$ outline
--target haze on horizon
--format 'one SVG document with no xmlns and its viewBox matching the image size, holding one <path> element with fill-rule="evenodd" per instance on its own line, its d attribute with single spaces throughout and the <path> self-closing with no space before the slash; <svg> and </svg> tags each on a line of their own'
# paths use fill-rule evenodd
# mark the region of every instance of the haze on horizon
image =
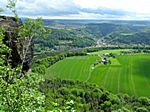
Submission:
<svg viewBox="0 0 150 112">
<path fill-rule="evenodd" d="M 17 0 L 17 5 L 16 9 L 20 17 L 27 17 L 34 18 L 41 17 L 45 19 L 86 19 L 113 20 L 150 20 L 150 0 Z M 1 0 L 0 3 L 0 8 L 4 8 L 6 6 L 7 2 L 7 0 Z M 10 12 L 6 11 L 2 13 L 0 13 L 0 15 L 11 15 Z"/>
</svg>

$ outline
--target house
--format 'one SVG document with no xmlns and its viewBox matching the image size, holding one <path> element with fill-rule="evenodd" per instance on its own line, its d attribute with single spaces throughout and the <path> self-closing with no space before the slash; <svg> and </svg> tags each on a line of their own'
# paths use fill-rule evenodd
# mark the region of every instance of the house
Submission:
<svg viewBox="0 0 150 112">
<path fill-rule="evenodd" d="M 111 61 L 106 59 L 107 58 L 105 58 L 101 60 L 101 64 L 102 63 L 106 65 L 107 64 L 111 64 Z"/>
</svg>

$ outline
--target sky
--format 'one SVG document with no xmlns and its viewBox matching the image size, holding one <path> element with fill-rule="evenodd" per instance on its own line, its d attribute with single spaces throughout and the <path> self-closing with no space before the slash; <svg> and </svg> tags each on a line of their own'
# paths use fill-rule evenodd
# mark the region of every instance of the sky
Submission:
<svg viewBox="0 0 150 112">
<path fill-rule="evenodd" d="M 17 0 L 16 8 L 17 12 L 20 17 L 27 17 L 34 18 L 41 17 L 45 19 L 86 19 L 111 20 L 150 20 L 150 0 Z M 0 0 L 0 8 L 5 8 L 6 4 L 7 4 L 7 0 Z M 10 15 L 12 14 L 8 11 L 4 11 L 6 12 L 1 12 L 0 15 Z"/>
</svg>

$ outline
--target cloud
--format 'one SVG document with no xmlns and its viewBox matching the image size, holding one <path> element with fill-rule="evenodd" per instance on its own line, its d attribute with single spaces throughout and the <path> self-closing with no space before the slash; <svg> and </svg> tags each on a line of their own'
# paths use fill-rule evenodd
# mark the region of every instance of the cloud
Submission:
<svg viewBox="0 0 150 112">
<path fill-rule="evenodd" d="M 44 16 L 42 15 L 46 16 L 50 15 L 51 16 L 57 16 L 55 15 L 59 16 L 66 15 L 75 14 L 79 14 L 79 10 L 78 6 L 74 4 L 74 3 L 70 1 L 69 3 L 68 0 L 60 0 L 62 1 L 58 0 L 37 0 L 30 2 L 32 1 L 26 2 L 25 0 L 23 1 L 18 2 L 18 8 L 17 6 L 18 12 L 19 14 L 23 13 L 24 15 L 39 16 Z"/>
<path fill-rule="evenodd" d="M 122 10 L 118 10 L 114 9 L 105 8 L 91 9 L 85 8 L 80 11 L 82 11 L 88 13 L 92 13 L 106 15 L 104 14 L 113 15 L 120 16 L 129 15 L 133 14 L 133 13 L 126 11 Z"/>
<path fill-rule="evenodd" d="M 98 19 L 103 19 L 101 18 L 108 19 L 126 19 L 124 18 L 131 19 L 149 19 L 150 15 L 150 1 L 148 0 L 18 0 L 16 10 L 17 8 L 17 11 L 20 16 L 36 18 L 35 17 L 41 16 L 44 18 L 68 18 L 73 19 L 77 18 L 84 19 L 84 18 L 91 19 L 89 18 Z M 1 0 L 0 3 L 0 8 L 6 6 L 7 2 L 6 1 L 8 0 Z M 2 14 L 5 14 L 10 15 L 10 12 L 7 11 Z"/>
</svg>

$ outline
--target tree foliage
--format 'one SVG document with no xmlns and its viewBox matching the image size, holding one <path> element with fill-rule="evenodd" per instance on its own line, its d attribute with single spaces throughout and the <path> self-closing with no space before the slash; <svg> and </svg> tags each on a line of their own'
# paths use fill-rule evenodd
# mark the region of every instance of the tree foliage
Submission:
<svg viewBox="0 0 150 112">
<path fill-rule="evenodd" d="M 21 70 L 21 66 L 15 67 L 17 68 L 12 68 L 10 64 L 8 63 L 6 63 L 5 57 L 6 53 L 10 52 L 11 48 L 10 50 L 3 42 L 4 36 L 4 29 L 1 28 L 0 33 L 0 47 L 1 45 L 0 52 L 0 91 L 0 110 L 3 111 L 9 112 L 16 111 L 24 112 L 27 111 L 29 112 L 34 110 L 37 111 L 41 111 L 45 108 L 43 108 L 44 102 L 44 96 L 38 89 L 39 81 L 40 83 L 43 79 L 42 77 L 37 74 L 33 73 L 29 73 L 27 74 L 21 79 L 18 78 L 18 74 L 19 74 Z"/>
<path fill-rule="evenodd" d="M 42 32 L 45 31 L 42 26 L 42 24 L 41 19 L 36 20 L 38 21 L 28 20 L 19 27 L 16 32 L 18 32 L 17 43 L 22 43 L 23 47 L 21 51 L 19 52 L 23 52 L 22 54 L 23 60 L 22 64 L 21 64 L 16 67 L 14 69 L 6 58 L 6 54 L 10 54 L 10 53 L 12 49 L 7 46 L 3 41 L 5 37 L 5 30 L 2 26 L 0 29 L 0 100 L 0 111 L 9 112 L 24 112 L 41 111 L 39 112 L 45 111 L 44 108 L 44 104 L 45 98 L 44 94 L 39 91 L 39 83 L 44 80 L 42 76 L 38 74 L 30 72 L 25 74 L 24 77 L 19 78 L 18 75 L 21 73 L 22 69 L 24 60 L 25 61 L 26 57 L 28 54 L 27 53 L 29 46 L 32 41 L 33 37 L 36 36 L 41 35 Z M 7 0 L 10 2 L 7 6 L 8 9 L 12 11 L 15 15 L 16 19 L 18 18 L 15 8 L 15 2 L 17 1 L 11 0 Z"/>
<path fill-rule="evenodd" d="M 140 98 L 133 97 L 123 94 L 114 95 L 103 88 L 100 87 L 96 85 L 83 82 L 79 81 L 68 80 L 58 79 L 54 79 L 49 79 L 45 80 L 45 82 L 41 84 L 41 91 L 43 91 L 44 92 L 46 96 L 46 100 L 45 102 L 46 106 L 46 110 L 58 110 L 67 111 L 67 106 L 70 110 L 72 109 L 78 112 L 87 112 L 92 111 L 97 112 L 101 111 L 104 112 L 146 112 L 150 111 L 150 107 L 149 102 L 150 104 L 150 99 L 145 97 L 138 97 Z M 70 104 L 70 105 L 71 106 L 67 105 L 67 102 L 74 102 Z"/>
</svg>

